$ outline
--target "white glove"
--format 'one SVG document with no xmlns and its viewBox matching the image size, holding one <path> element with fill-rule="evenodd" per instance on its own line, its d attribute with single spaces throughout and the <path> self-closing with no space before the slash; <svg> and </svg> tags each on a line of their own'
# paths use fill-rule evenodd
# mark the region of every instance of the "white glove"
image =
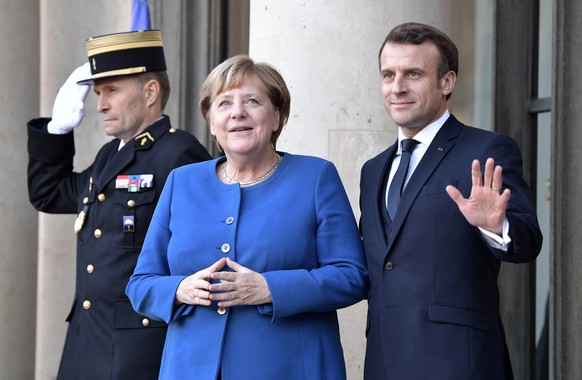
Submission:
<svg viewBox="0 0 582 380">
<path fill-rule="evenodd" d="M 67 134 L 80 124 L 84 116 L 84 102 L 91 87 L 90 85 L 81 85 L 77 84 L 78 81 L 90 78 L 91 74 L 89 62 L 75 69 L 60 89 L 55 99 L 53 107 L 52 120 L 48 122 L 47 129 L 50 134 Z"/>
</svg>

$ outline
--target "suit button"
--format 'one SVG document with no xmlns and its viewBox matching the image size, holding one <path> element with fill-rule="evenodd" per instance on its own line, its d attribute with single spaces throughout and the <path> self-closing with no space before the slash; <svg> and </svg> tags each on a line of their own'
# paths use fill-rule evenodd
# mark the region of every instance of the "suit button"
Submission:
<svg viewBox="0 0 582 380">
<path fill-rule="evenodd" d="M 129 200 L 127 203 L 128 207 L 132 208 L 135 207 L 135 201 L 133 200 Z"/>
<path fill-rule="evenodd" d="M 229 252 L 231 248 L 229 244 L 228 243 L 224 243 L 221 247 L 221 251 L 226 254 L 227 253 Z"/>
<path fill-rule="evenodd" d="M 228 225 L 231 225 L 234 221 L 235 220 L 234 217 L 230 216 L 232 217 L 228 217 L 226 220 L 226 224 Z"/>
<path fill-rule="evenodd" d="M 150 323 L 149 319 L 148 318 L 144 318 L 143 320 L 142 318 L 142 324 L 144 327 L 148 327 Z"/>
<path fill-rule="evenodd" d="M 224 315 L 226 313 L 227 309 L 224 307 L 218 307 L 217 309 L 217 313 L 220 315 Z"/>
<path fill-rule="evenodd" d="M 85 300 L 82 305 L 85 310 L 86 310 L 90 309 L 91 305 L 91 302 L 87 300 Z"/>
<path fill-rule="evenodd" d="M 94 270 L 94 266 L 90 264 L 89 265 L 88 264 L 86 268 L 87 272 L 87 273 L 92 274 Z"/>
<path fill-rule="evenodd" d="M 100 193 L 97 198 L 100 202 L 104 202 L 106 198 L 105 194 L 101 193 Z"/>
<path fill-rule="evenodd" d="M 96 229 L 94 232 L 95 239 L 96 238 L 100 238 L 102 235 L 102 231 L 100 229 Z"/>
<path fill-rule="evenodd" d="M 385 269 L 389 271 L 393 270 L 394 266 L 393 262 L 389 261 L 388 260 L 385 264 Z"/>
</svg>

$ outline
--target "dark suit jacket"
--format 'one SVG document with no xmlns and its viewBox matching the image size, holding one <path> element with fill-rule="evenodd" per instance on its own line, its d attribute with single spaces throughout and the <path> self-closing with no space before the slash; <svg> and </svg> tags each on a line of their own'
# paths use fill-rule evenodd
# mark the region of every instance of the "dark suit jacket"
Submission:
<svg viewBox="0 0 582 380">
<path fill-rule="evenodd" d="M 91 166 L 82 172 L 73 172 L 74 143 L 73 134 L 51 135 L 46 132 L 47 119 L 35 119 L 28 123 L 28 149 L 29 153 L 28 182 L 30 200 L 37 210 L 49 213 L 77 213 L 84 209 L 87 214 L 84 224 L 77 237 L 76 287 L 73 305 L 67 320 L 69 324 L 58 379 L 157 379 L 166 330 L 164 323 L 147 319 L 135 312 L 125 294 L 125 287 L 134 268 L 153 212 L 169 172 L 174 168 L 185 164 L 209 159 L 210 155 L 194 136 L 184 131 L 172 129 L 168 118 L 164 117 L 146 129 L 143 136 L 128 143 L 118 152 L 119 140 L 115 139 L 102 147 Z M 119 175 L 153 175 L 153 186 L 142 187 L 136 192 L 128 191 L 129 180 L 116 181 Z M 128 218 L 134 225 L 124 223 Z"/>
<path fill-rule="evenodd" d="M 368 302 L 367 343 L 365 366 L 365 379 L 456 379 L 511 379 L 512 371 L 499 310 L 499 297 L 497 281 L 501 261 L 519 263 L 534 260 L 541 248 L 542 238 L 527 185 L 522 177 L 520 151 L 515 141 L 509 137 L 466 126 L 451 116 L 439 131 L 407 184 L 397 213 L 392 223 L 385 215 L 384 199 L 387 175 L 392 157 L 397 150 L 396 144 L 364 164 L 362 169 L 360 202 L 361 214 L 360 227 L 364 242 L 371 285 Z M 478 158 L 482 164 L 490 156 L 503 168 L 503 187 L 512 190 L 506 214 L 510 225 L 509 234 L 512 240 L 507 252 L 491 248 L 484 240 L 477 228 L 470 225 L 445 190 L 447 184 L 455 185 L 467 198 L 472 190 L 471 161 Z"/>
</svg>

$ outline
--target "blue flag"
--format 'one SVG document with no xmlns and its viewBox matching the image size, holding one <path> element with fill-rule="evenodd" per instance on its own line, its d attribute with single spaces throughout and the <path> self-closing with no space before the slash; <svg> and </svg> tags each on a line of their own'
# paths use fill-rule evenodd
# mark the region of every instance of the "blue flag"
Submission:
<svg viewBox="0 0 582 380">
<path fill-rule="evenodd" d="M 132 18 L 131 31 L 146 30 L 151 29 L 149 11 L 148 0 L 132 0 Z"/>
</svg>

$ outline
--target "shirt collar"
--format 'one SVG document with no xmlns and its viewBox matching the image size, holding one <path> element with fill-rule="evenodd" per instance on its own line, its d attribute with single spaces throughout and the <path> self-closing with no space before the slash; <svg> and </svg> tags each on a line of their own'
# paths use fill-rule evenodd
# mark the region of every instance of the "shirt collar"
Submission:
<svg viewBox="0 0 582 380">
<path fill-rule="evenodd" d="M 440 129 L 444 124 L 450 115 L 448 109 L 445 109 L 445 112 L 436 120 L 428 125 L 419 132 L 414 136 L 414 140 L 420 141 L 419 143 L 428 147 Z M 397 154 L 401 154 L 401 141 L 407 138 L 403 133 L 401 128 L 399 128 L 398 135 L 398 149 Z"/>
</svg>

